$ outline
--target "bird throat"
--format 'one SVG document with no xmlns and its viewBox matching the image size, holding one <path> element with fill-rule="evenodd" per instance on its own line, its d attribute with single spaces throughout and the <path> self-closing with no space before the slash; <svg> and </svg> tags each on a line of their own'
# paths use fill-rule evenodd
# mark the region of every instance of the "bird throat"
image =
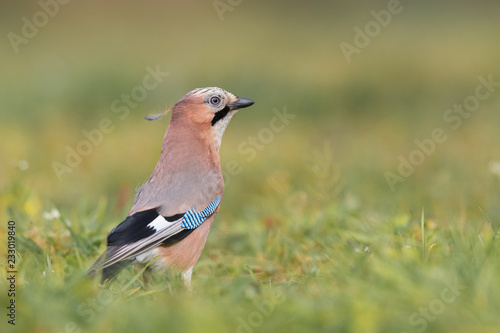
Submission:
<svg viewBox="0 0 500 333">
<path fill-rule="evenodd" d="M 230 107 L 226 106 L 221 110 L 216 112 L 211 122 L 212 127 L 213 126 L 222 119 L 226 117 L 230 111 Z"/>
</svg>

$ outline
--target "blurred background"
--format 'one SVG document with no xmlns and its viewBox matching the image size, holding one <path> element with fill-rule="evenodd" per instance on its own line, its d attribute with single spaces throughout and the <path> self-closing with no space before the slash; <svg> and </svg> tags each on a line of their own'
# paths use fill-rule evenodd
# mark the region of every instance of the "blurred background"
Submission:
<svg viewBox="0 0 500 333">
<path fill-rule="evenodd" d="M 475 92 L 479 76 L 500 78 L 497 62 L 500 52 L 497 2 L 433 1 L 401 2 L 397 11 L 364 48 L 355 47 L 356 28 L 363 30 L 374 18 L 370 11 L 387 11 L 387 2 L 350 3 L 345 1 L 283 2 L 235 1 L 236 6 L 223 2 L 197 1 L 186 3 L 178 1 L 118 2 L 72 2 L 52 8 L 55 17 L 36 15 L 42 8 L 38 3 L 5 1 L 1 15 L 2 47 L 0 111 L 2 115 L 1 174 L 2 188 L 21 178 L 40 189 L 54 202 L 72 202 L 75 197 L 88 198 L 132 188 L 146 179 L 157 158 L 167 119 L 148 123 L 143 116 L 169 108 L 187 92 L 197 87 L 218 86 L 256 101 L 256 106 L 239 113 L 226 134 L 222 151 L 223 162 L 236 159 L 245 169 L 227 190 L 241 193 L 238 185 L 259 186 L 254 177 L 270 176 L 276 169 L 286 169 L 294 178 L 314 163 L 312 152 L 327 143 L 341 174 L 339 181 L 364 202 L 374 200 L 371 190 L 380 193 L 376 199 L 394 198 L 408 192 L 414 201 L 430 196 L 470 195 L 470 184 L 482 189 L 498 179 L 488 171 L 490 162 L 500 160 L 500 150 L 496 144 L 499 94 L 495 92 L 456 130 L 442 120 L 445 111 Z M 398 182 L 393 193 L 384 176 L 385 171 L 397 173 L 399 154 L 406 158 L 416 148 L 414 139 L 424 140 L 437 127 L 444 128 L 449 138 L 404 182 Z M 68 146 L 74 149 L 85 138 L 81 131 L 96 129 L 103 118 L 111 119 L 113 128 L 71 172 L 65 172 L 60 182 L 53 169 L 53 162 L 64 164 Z M 269 125 L 274 107 L 297 116 L 250 161 L 237 152 L 237 146 Z M 148 67 L 168 73 L 167 77 L 131 107 L 127 116 L 112 111 L 112 103 L 142 84 Z M 345 57 L 341 47 L 343 42 L 357 49 Z M 22 17 L 42 26 L 33 33 Z"/>
<path fill-rule="evenodd" d="M 418 230 L 422 209 L 434 228 L 471 225 L 474 235 L 490 225 L 490 237 L 500 218 L 500 111 L 500 4 L 495 1 L 228 1 L 39 1 L 1 1 L 0 78 L 0 217 L 17 220 L 20 251 L 37 253 L 31 267 L 39 280 L 50 255 L 58 256 L 63 271 L 52 287 L 64 294 L 69 266 L 83 273 L 102 247 L 105 234 L 128 212 L 136 189 L 146 180 L 156 163 L 169 116 L 150 123 L 143 117 L 166 109 L 195 87 L 217 86 L 257 102 L 234 117 L 224 136 L 220 157 L 227 181 L 224 202 L 200 266 L 200 276 L 223 256 L 245 257 L 252 268 L 275 280 L 287 284 L 303 274 L 317 274 L 293 268 L 304 263 L 328 272 L 317 257 L 318 245 L 309 244 L 315 266 L 305 256 L 283 255 L 281 250 L 265 250 L 268 229 L 293 230 L 298 253 L 305 233 L 300 223 L 331 212 L 328 224 L 367 232 L 364 238 L 349 231 L 346 243 L 367 244 L 372 234 L 382 235 L 386 224 L 402 224 L 419 252 Z M 393 293 L 372 297 L 343 293 L 343 284 L 335 281 L 338 306 L 352 297 L 368 297 L 365 303 L 354 304 L 345 319 L 327 319 L 337 308 L 314 300 L 327 290 L 322 283 L 305 293 L 305 308 L 321 304 L 324 316 L 300 322 L 312 331 L 412 331 L 406 316 L 432 298 L 413 303 L 400 299 L 394 307 L 408 306 L 398 320 L 382 323 L 384 315 L 374 310 L 380 300 Z M 43 303 L 44 295 L 37 301 L 25 301 L 25 328 L 34 331 L 62 330 L 64 320 L 52 325 L 30 309 Z M 483 327 L 465 315 L 470 296 L 462 310 L 428 323 L 434 331 L 455 329 L 446 325 L 455 321 L 470 328 L 495 327 L 491 323 Z M 297 303 L 259 328 L 251 327 L 255 331 L 277 330 L 291 314 L 305 313 Z M 218 331 L 234 330 L 238 323 L 222 324 L 223 313 L 215 313 L 203 322 Z M 79 328 L 111 328 L 111 322 L 102 317 L 87 326 L 72 311 Z M 461 103 L 479 101 L 473 111 L 461 113 L 448 110 Z M 55 210 L 73 226 L 42 216 Z M 436 129 L 444 133 L 441 142 L 429 143 Z M 260 228 L 260 238 L 244 239 L 253 228 Z M 498 264 L 486 280 L 498 282 Z M 481 304 L 488 309 L 499 300 L 485 298 Z M 359 225 L 339 223 L 355 215 Z M 406 237 L 404 233 L 388 227 L 394 238 Z M 428 154 L 414 141 L 428 142 Z M 282 127 L 277 130 L 271 126 L 277 116 Z M 416 282 L 412 288 L 416 295 L 423 286 Z M 145 90 L 144 79 L 157 84 Z M 489 96 L 474 99 L 478 89 Z M 60 236 L 59 230 L 70 230 L 71 236 Z M 441 281 L 441 271 L 428 280 Z M 28 285 L 29 276 L 21 277 L 19 283 Z M 209 296 L 221 297 L 218 288 Z M 229 260 L 239 266 L 246 260 Z M 227 312 L 233 303 L 225 299 Z M 158 72 L 156 81 L 147 76 Z M 326 229 L 312 229 L 320 235 Z M 352 269 L 353 261 L 343 262 Z"/>
</svg>

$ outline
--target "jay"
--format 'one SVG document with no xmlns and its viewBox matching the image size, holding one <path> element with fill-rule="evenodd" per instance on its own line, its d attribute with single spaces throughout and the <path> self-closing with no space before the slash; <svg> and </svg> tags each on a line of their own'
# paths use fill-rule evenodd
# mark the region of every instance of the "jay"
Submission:
<svg viewBox="0 0 500 333">
<path fill-rule="evenodd" d="M 187 94 L 174 105 L 172 115 L 164 137 L 159 160 L 150 177 L 138 191 L 131 209 L 126 219 L 108 233 L 106 251 L 97 259 L 87 273 L 92 277 L 102 270 L 102 282 L 111 279 L 130 263 L 145 264 L 154 259 L 154 266 L 174 268 L 180 271 L 184 284 L 189 287 L 193 269 L 199 258 L 204 247 L 209 232 L 220 205 L 224 191 L 224 186 L 220 163 L 219 151 L 223 134 L 230 120 L 239 109 L 251 106 L 255 103 L 250 99 L 238 97 L 229 92 L 217 87 L 195 89 Z"/>
</svg>

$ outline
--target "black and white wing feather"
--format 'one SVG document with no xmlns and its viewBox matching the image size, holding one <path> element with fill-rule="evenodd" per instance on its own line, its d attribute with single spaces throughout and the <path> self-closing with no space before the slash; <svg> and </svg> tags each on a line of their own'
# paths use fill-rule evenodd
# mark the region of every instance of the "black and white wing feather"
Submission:
<svg viewBox="0 0 500 333">
<path fill-rule="evenodd" d="M 187 236 L 206 220 L 207 218 L 215 212 L 220 203 L 220 198 L 218 195 L 209 205 L 199 212 L 193 209 L 181 214 L 166 217 L 159 214 L 156 209 L 152 209 L 138 212 L 129 216 L 109 233 L 107 237 L 107 249 L 105 253 L 99 257 L 89 270 L 88 273 L 91 277 L 95 276 L 98 270 L 103 270 L 103 281 L 116 275 L 121 269 L 134 260 L 137 256 L 150 250 L 160 245 L 165 245 L 172 244 L 181 240 Z"/>
</svg>

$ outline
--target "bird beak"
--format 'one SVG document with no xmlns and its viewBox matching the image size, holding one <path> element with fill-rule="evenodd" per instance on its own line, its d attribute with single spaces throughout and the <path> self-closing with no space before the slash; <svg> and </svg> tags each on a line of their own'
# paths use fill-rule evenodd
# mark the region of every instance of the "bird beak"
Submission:
<svg viewBox="0 0 500 333">
<path fill-rule="evenodd" d="M 234 110 L 243 108 L 248 107 L 254 104 L 254 101 L 250 99 L 246 98 L 238 97 L 238 99 L 237 101 L 232 103 L 228 103 L 227 106 L 231 109 L 229 110 Z"/>
</svg>

